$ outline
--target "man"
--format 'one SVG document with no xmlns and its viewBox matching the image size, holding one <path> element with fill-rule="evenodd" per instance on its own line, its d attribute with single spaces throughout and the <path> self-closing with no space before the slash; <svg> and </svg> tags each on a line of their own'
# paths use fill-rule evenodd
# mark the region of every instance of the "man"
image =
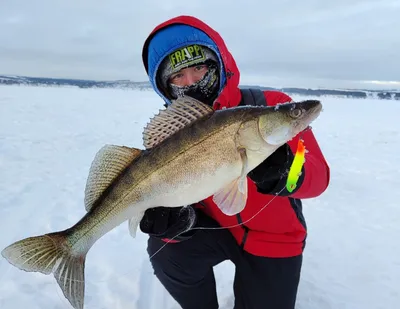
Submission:
<svg viewBox="0 0 400 309">
<path fill-rule="evenodd" d="M 329 168 L 310 128 L 282 147 L 248 174 L 248 199 L 245 209 L 235 216 L 224 215 L 213 202 L 211 197 L 195 205 L 179 208 L 158 207 L 147 210 L 140 226 L 142 232 L 149 234 L 148 250 L 155 274 L 175 300 L 185 309 L 214 309 L 218 307 L 213 266 L 230 259 L 236 266 L 234 282 L 235 309 L 293 309 L 295 305 L 306 235 L 306 226 L 302 211 L 301 199 L 317 197 L 325 191 L 329 182 Z M 167 21 L 156 27 L 144 43 L 143 52 L 143 62 L 154 90 L 164 99 L 166 107 L 170 105 L 172 100 L 184 94 L 191 96 L 217 109 L 260 103 L 260 98 L 255 99 L 238 88 L 240 73 L 233 58 L 219 34 L 200 20 L 189 16 L 180 16 Z M 296 189 L 290 193 L 285 189 L 286 179 L 300 135 L 309 151 Z M 274 105 L 291 101 L 290 97 L 283 93 L 275 91 L 261 92 L 263 104 Z M 160 250 L 170 238 L 174 240 Z"/>
</svg>

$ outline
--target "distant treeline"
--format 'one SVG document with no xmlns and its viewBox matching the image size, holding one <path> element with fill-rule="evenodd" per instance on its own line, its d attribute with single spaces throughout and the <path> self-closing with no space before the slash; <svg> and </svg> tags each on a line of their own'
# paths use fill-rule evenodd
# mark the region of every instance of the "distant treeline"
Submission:
<svg viewBox="0 0 400 309">
<path fill-rule="evenodd" d="M 369 98 L 373 98 L 393 100 L 400 100 L 400 91 L 393 90 L 389 91 L 383 90 L 366 90 L 336 89 L 322 89 L 300 88 L 277 88 L 257 86 L 241 86 L 244 87 L 253 87 L 258 88 L 264 90 L 278 90 L 292 95 L 317 96 L 334 96 L 343 97 L 364 99 Z"/>
<path fill-rule="evenodd" d="M 108 88 L 131 89 L 135 89 L 144 90 L 151 89 L 150 82 L 135 82 L 127 80 L 105 81 L 84 80 L 72 79 L 42 78 L 36 77 L 14 76 L 0 76 L 0 85 L 19 85 L 42 86 L 75 86 L 81 88 Z M 257 88 L 264 90 L 279 90 L 291 95 L 318 96 L 331 96 L 353 98 L 363 99 L 368 98 L 373 98 L 393 100 L 400 100 L 400 91 L 368 90 L 326 89 L 296 88 L 278 88 L 248 85 L 241 85 L 242 88 L 248 87 Z"/>
</svg>

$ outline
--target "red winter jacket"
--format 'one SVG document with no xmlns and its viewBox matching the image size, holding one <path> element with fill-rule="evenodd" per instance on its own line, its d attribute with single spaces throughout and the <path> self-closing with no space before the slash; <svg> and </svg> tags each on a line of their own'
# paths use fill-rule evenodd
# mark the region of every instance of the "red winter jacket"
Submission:
<svg viewBox="0 0 400 309">
<path fill-rule="evenodd" d="M 248 177 L 248 199 L 244 210 L 236 216 L 225 216 L 214 203 L 211 196 L 202 202 L 204 211 L 216 220 L 222 227 L 232 227 L 228 228 L 239 244 L 248 252 L 255 255 L 270 257 L 289 257 L 301 254 L 304 247 L 306 235 L 306 226 L 302 211 L 301 199 L 313 198 L 322 194 L 326 189 L 329 183 L 330 177 L 329 167 L 311 130 L 307 130 L 301 135 L 307 150 L 303 181 L 293 194 L 286 196 L 275 196 L 258 192 L 256 186 L 252 180 Z M 164 27 L 177 23 L 190 25 L 204 31 L 217 45 L 221 54 L 227 79 L 226 86 L 214 103 L 214 109 L 228 108 L 237 106 L 241 100 L 241 94 L 239 88 L 240 73 L 233 57 L 219 34 L 203 22 L 191 16 L 179 16 L 163 23 L 154 29 L 152 34 Z M 268 105 L 274 105 L 291 101 L 290 97 L 283 93 L 276 91 L 265 91 L 264 94 Z M 299 137 L 297 136 L 288 143 L 291 149 L 295 153 Z M 146 51 L 143 60 L 147 69 Z M 152 35 L 151 34 L 145 44 L 144 51 L 148 42 Z M 232 228 L 241 222 L 246 223 Z M 269 205 L 259 212 L 268 202 Z M 251 218 L 258 212 L 257 216 Z"/>
</svg>

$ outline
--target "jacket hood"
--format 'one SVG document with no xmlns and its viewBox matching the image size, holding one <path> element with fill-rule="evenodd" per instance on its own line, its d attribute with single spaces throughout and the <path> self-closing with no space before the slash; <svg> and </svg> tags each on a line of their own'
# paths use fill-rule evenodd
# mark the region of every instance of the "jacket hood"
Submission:
<svg viewBox="0 0 400 309">
<path fill-rule="evenodd" d="M 216 52 L 220 61 L 220 93 L 214 103 L 214 109 L 220 109 L 224 107 L 232 107 L 238 105 L 240 98 L 240 91 L 238 87 L 240 78 L 240 74 L 235 61 L 233 57 L 227 48 L 222 38 L 216 31 L 200 20 L 191 16 L 179 16 L 166 21 L 154 28 L 144 43 L 142 54 L 142 58 L 145 69 L 149 77 L 150 82 L 155 90 L 163 99 L 168 105 L 171 101 L 164 95 L 156 80 L 156 73 L 161 62 L 166 56 L 176 49 L 191 44 L 198 44 L 207 46 Z M 179 35 L 173 35 L 174 31 L 179 31 Z"/>
</svg>

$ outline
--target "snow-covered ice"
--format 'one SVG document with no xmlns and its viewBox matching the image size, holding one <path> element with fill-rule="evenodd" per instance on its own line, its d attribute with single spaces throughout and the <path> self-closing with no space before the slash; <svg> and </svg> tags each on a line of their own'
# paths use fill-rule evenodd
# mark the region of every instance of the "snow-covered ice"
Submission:
<svg viewBox="0 0 400 309">
<path fill-rule="evenodd" d="M 303 201 L 309 232 L 297 304 L 298 309 L 394 309 L 399 307 L 400 299 L 400 154 L 400 101 L 394 101 L 330 98 L 320 98 L 324 105 L 324 112 L 313 124 L 314 132 L 331 167 L 331 182 L 327 191 L 320 197 Z M 105 144 L 116 144 L 142 148 L 142 129 L 150 118 L 162 107 L 162 100 L 150 91 L 11 86 L 1 86 L 0 94 L 0 250 L 11 243 L 22 238 L 68 228 L 84 215 L 83 194 L 89 167 L 96 152 Z M 138 309 L 180 308 L 154 277 L 146 252 L 146 235 L 139 232 L 135 240 L 130 237 L 126 223 L 118 227 L 98 241 L 88 254 L 86 264 L 86 309 L 127 308 Z M 52 276 L 21 271 L 0 258 L 0 308 L 61 309 L 71 308 Z M 217 286 L 221 309 L 233 308 L 232 285 L 234 267 L 229 261 L 216 266 Z"/>
</svg>

